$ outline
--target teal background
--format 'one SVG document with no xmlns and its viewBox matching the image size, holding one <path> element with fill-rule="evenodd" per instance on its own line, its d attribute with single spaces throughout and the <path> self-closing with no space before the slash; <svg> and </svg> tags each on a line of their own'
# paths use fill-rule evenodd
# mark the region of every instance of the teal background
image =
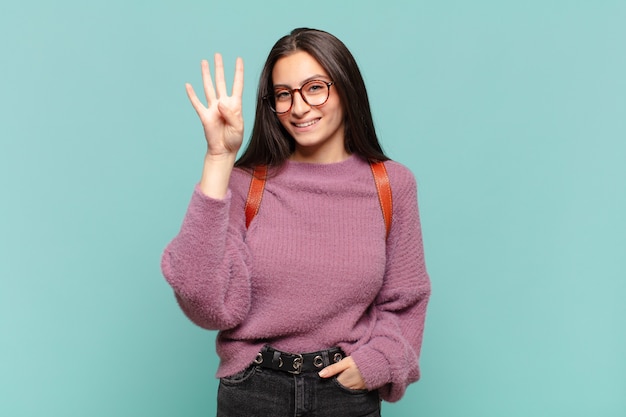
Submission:
<svg viewBox="0 0 626 417">
<path fill-rule="evenodd" d="M 244 57 L 246 67 L 245 118 L 250 133 L 256 84 L 265 57 L 274 41 L 296 26 L 310 26 L 328 30 L 344 41 L 356 56 L 367 83 L 379 134 L 388 155 L 413 169 L 418 180 L 427 263 L 434 287 L 422 353 L 422 381 L 411 386 L 402 402 L 384 405 L 385 416 L 474 417 L 551 416 L 611 417 L 626 416 L 626 162 L 626 2 L 622 1 L 326 1 L 313 2 L 85 1 L 4 1 L 0 6 L 0 326 L 0 416 L 214 416 L 217 363 L 212 334 L 195 327 L 183 316 L 159 270 L 160 252 L 178 230 L 193 187 L 200 174 L 204 146 L 201 126 L 184 93 L 184 82 L 200 85 L 199 60 L 223 51 L 231 75 L 236 55 Z"/>
</svg>

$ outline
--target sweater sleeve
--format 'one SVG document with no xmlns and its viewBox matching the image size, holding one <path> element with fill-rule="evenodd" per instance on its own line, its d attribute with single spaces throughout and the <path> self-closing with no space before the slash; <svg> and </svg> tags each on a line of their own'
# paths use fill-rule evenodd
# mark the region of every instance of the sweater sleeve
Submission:
<svg viewBox="0 0 626 417">
<path fill-rule="evenodd" d="M 391 402 L 400 400 L 409 384 L 418 380 L 420 376 L 419 361 L 427 305 L 431 290 L 429 277 L 426 270 L 417 200 L 417 186 L 413 176 L 409 170 L 394 163 L 400 170 L 388 169 L 392 186 L 393 204 L 393 214 L 392 225 L 387 242 L 387 253 L 386 268 L 383 286 L 377 297 L 374 305 L 375 323 L 370 339 L 358 348 L 351 354 L 370 390 L 378 389 L 382 398 Z"/>
<path fill-rule="evenodd" d="M 189 319 L 199 326 L 208 329 L 222 330 L 234 327 L 243 321 L 250 308 L 251 289 L 249 269 L 247 265 L 249 256 L 245 243 L 244 198 L 240 193 L 234 193 L 232 188 L 233 178 L 231 176 L 231 187 L 223 200 L 213 199 L 203 194 L 197 185 L 194 191 L 180 230 L 177 236 L 168 244 L 163 253 L 161 263 L 162 271 L 167 281 L 173 289 L 178 303 Z"/>
</svg>

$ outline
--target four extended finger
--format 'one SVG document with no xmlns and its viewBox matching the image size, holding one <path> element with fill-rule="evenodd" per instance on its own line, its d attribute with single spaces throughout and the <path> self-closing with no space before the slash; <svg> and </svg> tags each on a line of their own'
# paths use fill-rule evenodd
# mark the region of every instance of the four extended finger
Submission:
<svg viewBox="0 0 626 417">
<path fill-rule="evenodd" d="M 221 54 L 216 53 L 214 57 L 215 73 L 215 86 L 217 94 L 217 99 L 228 96 L 227 91 L 225 79 L 224 74 L 224 69 L 223 60 Z"/>
<path fill-rule="evenodd" d="M 228 95 L 224 73 L 224 67 L 222 55 L 217 52 L 214 56 L 214 79 L 211 75 L 209 64 L 207 60 L 202 60 L 201 63 L 202 78 L 205 95 L 207 102 L 207 107 L 210 107 L 221 98 L 229 97 Z M 236 61 L 235 75 L 233 83 L 233 96 L 240 99 L 243 92 L 243 60 L 238 57 Z M 187 94 L 192 104 L 199 114 L 205 106 L 201 103 L 191 85 L 186 84 Z"/>
<path fill-rule="evenodd" d="M 212 80 L 208 62 L 207 60 L 202 60 L 201 64 L 203 85 L 204 86 L 205 96 L 208 104 L 210 107 L 211 102 L 216 99 L 216 95 Z"/>
<path fill-rule="evenodd" d="M 198 98 L 192 86 L 188 83 L 185 84 L 187 95 L 192 105 L 198 114 L 200 115 L 202 110 L 204 107 L 202 103 Z"/>
<path fill-rule="evenodd" d="M 244 79 L 244 67 L 242 58 L 238 57 L 236 61 L 235 71 L 232 94 L 235 98 L 236 97 L 242 98 Z"/>
</svg>

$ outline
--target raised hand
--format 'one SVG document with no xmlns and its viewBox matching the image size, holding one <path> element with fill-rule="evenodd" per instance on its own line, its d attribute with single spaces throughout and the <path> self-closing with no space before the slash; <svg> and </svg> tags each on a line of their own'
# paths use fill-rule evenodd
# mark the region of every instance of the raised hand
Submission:
<svg viewBox="0 0 626 417">
<path fill-rule="evenodd" d="M 207 104 L 206 106 L 199 100 L 192 86 L 187 82 L 186 87 L 187 94 L 202 123 L 207 143 L 207 157 L 213 158 L 229 157 L 234 158 L 242 143 L 244 127 L 242 112 L 243 70 L 243 60 L 237 57 L 232 91 L 232 95 L 228 95 L 224 74 L 223 60 L 221 54 L 215 54 L 214 58 L 215 70 L 215 87 L 212 80 L 207 59 L 201 62 L 203 86 Z"/>
</svg>

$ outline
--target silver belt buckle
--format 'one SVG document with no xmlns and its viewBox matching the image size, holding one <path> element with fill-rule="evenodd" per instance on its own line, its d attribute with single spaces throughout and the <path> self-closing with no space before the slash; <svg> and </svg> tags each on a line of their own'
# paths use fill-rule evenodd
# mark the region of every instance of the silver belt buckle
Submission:
<svg viewBox="0 0 626 417">
<path fill-rule="evenodd" d="M 295 354 L 296 358 L 293 360 L 292 365 L 294 369 L 295 370 L 287 370 L 289 373 L 296 374 L 296 375 L 301 373 L 302 371 L 303 358 L 301 354 Z"/>
</svg>

